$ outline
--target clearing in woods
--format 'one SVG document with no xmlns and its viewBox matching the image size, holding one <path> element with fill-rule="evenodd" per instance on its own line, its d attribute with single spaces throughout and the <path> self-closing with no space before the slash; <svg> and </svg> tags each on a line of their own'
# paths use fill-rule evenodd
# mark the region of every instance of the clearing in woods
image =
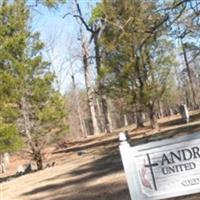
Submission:
<svg viewBox="0 0 200 200">
<path fill-rule="evenodd" d="M 14 172 L 18 164 L 24 161 L 16 156 L 12 157 L 12 164 L 8 172 L 5 177 L 0 176 L 0 181 L 5 181 L 0 183 L 0 200 L 95 200 L 130 200 L 129 194 L 123 169 L 118 149 L 118 134 L 120 130 L 117 130 L 115 133 L 107 135 L 102 135 L 98 137 L 92 137 L 88 139 L 80 141 L 67 148 L 58 150 L 48 156 L 48 162 L 56 161 L 56 166 L 44 170 L 19 177 L 6 182 L 5 179 Z M 137 144 L 143 142 L 147 142 L 156 139 L 172 137 L 174 135 L 186 134 L 199 131 L 200 129 L 200 112 L 192 112 L 191 122 L 188 124 L 182 124 L 179 115 L 171 117 L 165 118 L 159 121 L 160 125 L 160 131 L 156 133 L 147 128 L 135 130 L 133 126 L 126 127 L 130 134 L 130 138 L 133 144 Z M 200 199 L 200 195 L 193 196 L 182 198 L 174 198 L 177 200 L 196 200 Z"/>
</svg>

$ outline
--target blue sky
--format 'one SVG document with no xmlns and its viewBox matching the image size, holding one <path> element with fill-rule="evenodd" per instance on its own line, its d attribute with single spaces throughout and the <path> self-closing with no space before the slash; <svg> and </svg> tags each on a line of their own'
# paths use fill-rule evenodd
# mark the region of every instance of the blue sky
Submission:
<svg viewBox="0 0 200 200">
<path fill-rule="evenodd" d="M 78 31 L 78 27 L 76 22 L 73 17 L 68 15 L 67 17 L 63 18 L 64 14 L 68 13 L 70 10 L 70 5 L 73 1 L 69 1 L 67 5 L 64 5 L 58 9 L 49 9 L 42 6 L 37 7 L 36 10 L 32 10 L 32 27 L 33 31 L 37 31 L 41 33 L 41 39 L 45 44 L 46 46 L 44 50 L 45 59 L 52 61 L 52 70 L 54 70 L 58 78 L 58 82 L 55 86 L 63 93 L 70 88 L 71 84 L 70 74 L 73 72 L 76 72 L 76 82 L 78 87 L 84 87 L 84 80 L 81 71 L 81 61 L 73 62 L 71 65 L 72 61 L 71 56 L 79 53 L 80 47 L 77 42 Z M 92 8 L 96 4 L 97 0 L 79 0 L 80 5 L 83 13 L 88 18 Z M 72 66 L 73 64 L 73 71 L 71 66 Z"/>
</svg>

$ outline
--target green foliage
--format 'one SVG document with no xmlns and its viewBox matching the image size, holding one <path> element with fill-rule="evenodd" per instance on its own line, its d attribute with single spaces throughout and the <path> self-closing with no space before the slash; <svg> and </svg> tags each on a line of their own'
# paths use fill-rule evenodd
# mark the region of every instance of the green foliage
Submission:
<svg viewBox="0 0 200 200">
<path fill-rule="evenodd" d="M 52 94 L 51 98 L 47 103 L 38 113 L 38 119 L 43 123 L 50 123 L 54 122 L 59 123 L 59 121 L 60 117 L 64 117 L 66 115 L 64 111 L 64 103 L 63 98 L 57 93 L 53 93 L 55 94 Z M 61 104 L 62 106 L 62 107 L 60 106 Z"/>
<path fill-rule="evenodd" d="M 8 152 L 15 151 L 21 148 L 22 146 L 22 140 L 15 125 L 11 124 L 7 124 L 3 123 L 0 122 L 0 153 L 4 152 Z"/>
<path fill-rule="evenodd" d="M 42 0 L 42 3 L 48 7 L 50 8 L 55 7 L 56 7 L 60 4 L 63 4 L 67 2 L 67 0 Z"/>
<path fill-rule="evenodd" d="M 49 63 L 43 60 L 41 52 L 44 45 L 39 39 L 39 33 L 31 33 L 29 29 L 28 18 L 29 20 L 29 12 L 25 1 L 17 0 L 12 3 L 7 1 L 0 5 L 0 40 L 1 44 L 0 51 L 0 152 L 9 151 L 18 149 L 21 145 L 22 138 L 30 145 L 32 150 L 34 151 L 39 147 L 41 150 L 48 141 L 49 136 L 58 138 L 59 133 L 60 135 L 66 132 L 66 115 L 62 96 L 58 92 L 53 89 L 53 83 L 55 79 L 55 75 L 48 70 Z M 46 1 L 51 5 L 62 1 Z"/>
<path fill-rule="evenodd" d="M 103 10 L 103 4 L 102 3 L 98 3 L 92 11 L 92 13 L 88 23 L 90 26 L 96 22 L 97 21 L 103 18 L 104 17 Z"/>
<path fill-rule="evenodd" d="M 113 97 L 121 97 L 132 107 L 134 104 L 141 107 L 146 111 L 156 103 L 169 88 L 169 80 L 172 75 L 172 67 L 176 66 L 175 54 L 173 50 L 174 48 L 171 41 L 166 37 L 162 37 L 165 33 L 162 26 L 158 26 L 159 22 L 163 20 L 163 16 L 156 12 L 156 1 L 133 1 L 135 2 L 127 1 L 103 1 L 102 8 L 104 15 L 105 26 L 100 39 L 102 48 L 104 53 L 102 61 L 103 65 L 101 69 L 101 75 L 100 79 L 106 84 L 108 93 Z M 158 28 L 154 34 L 154 27 Z"/>
<path fill-rule="evenodd" d="M 21 61 L 23 54 L 23 50 L 26 46 L 26 37 L 25 26 L 28 15 L 28 10 L 25 9 L 25 1 L 21 1 L 17 0 L 12 3 L 6 0 L 4 0 L 0 6 L 0 41 L 1 45 L 0 50 L 0 152 L 13 151 L 19 149 L 22 145 L 22 139 L 19 133 L 19 129 L 17 127 L 17 120 L 20 116 L 19 107 L 17 106 L 18 96 L 18 92 L 17 87 L 20 81 L 17 75 L 19 71 L 18 69 L 21 65 Z"/>
</svg>

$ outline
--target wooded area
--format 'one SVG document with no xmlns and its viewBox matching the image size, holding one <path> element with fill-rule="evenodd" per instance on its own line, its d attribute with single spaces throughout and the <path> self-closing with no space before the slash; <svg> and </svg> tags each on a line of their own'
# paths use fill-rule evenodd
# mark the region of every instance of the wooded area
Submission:
<svg viewBox="0 0 200 200">
<path fill-rule="evenodd" d="M 93 10 L 89 19 L 83 16 L 81 8 L 78 1 L 72 1 L 75 8 L 72 12 L 68 12 L 65 17 L 71 16 L 76 18 L 80 27 L 80 48 L 82 48 L 83 71 L 85 79 L 88 109 L 82 110 L 77 107 L 73 109 L 79 113 L 87 112 L 87 117 L 79 115 L 82 135 L 86 135 L 91 133 L 98 134 L 102 132 L 108 133 L 115 129 L 132 123 L 136 123 L 138 127 L 143 127 L 145 121 L 150 120 L 150 126 L 154 129 L 158 129 L 157 118 L 160 118 L 178 113 L 180 104 L 185 104 L 192 110 L 199 108 L 199 68 L 198 64 L 199 54 L 199 2 L 187 0 L 179 1 L 103 1 L 97 4 Z M 91 68 L 90 63 L 92 59 L 95 63 L 94 68 L 97 75 L 92 85 L 90 80 Z M 94 129 L 88 128 L 90 122 Z M 81 96 L 81 91 L 75 93 Z M 86 100 L 82 99 L 78 101 L 86 102 Z"/>
</svg>

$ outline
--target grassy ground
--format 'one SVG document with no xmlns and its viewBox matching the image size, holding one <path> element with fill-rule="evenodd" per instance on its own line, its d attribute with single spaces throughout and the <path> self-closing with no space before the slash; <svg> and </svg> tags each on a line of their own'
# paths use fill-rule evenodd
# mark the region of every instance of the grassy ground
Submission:
<svg viewBox="0 0 200 200">
<path fill-rule="evenodd" d="M 22 176 L 13 180 L 1 183 L 0 188 L 0 200 L 95 200 L 130 200 L 129 194 L 123 169 L 118 149 L 118 132 L 122 130 L 117 130 L 116 132 L 109 135 L 102 135 L 98 137 L 92 137 L 82 141 L 75 143 L 69 148 L 57 150 L 54 154 L 49 155 L 48 162 L 56 161 L 56 166 L 37 172 Z M 175 135 L 189 134 L 190 133 L 200 131 L 200 112 L 193 112 L 190 124 L 182 124 L 179 116 L 176 116 L 165 118 L 159 121 L 161 127 L 159 132 L 151 131 L 148 127 L 137 131 L 133 125 L 125 128 L 129 131 L 131 142 L 134 145 L 160 139 L 172 137 Z M 17 157 L 13 157 L 14 162 L 13 162 L 9 172 L 5 175 L 8 176 L 12 174 L 19 163 L 24 161 Z M 187 197 L 175 198 L 177 200 L 200 200 L 200 194 Z M 6 178 L 1 176 L 0 181 Z"/>
</svg>

